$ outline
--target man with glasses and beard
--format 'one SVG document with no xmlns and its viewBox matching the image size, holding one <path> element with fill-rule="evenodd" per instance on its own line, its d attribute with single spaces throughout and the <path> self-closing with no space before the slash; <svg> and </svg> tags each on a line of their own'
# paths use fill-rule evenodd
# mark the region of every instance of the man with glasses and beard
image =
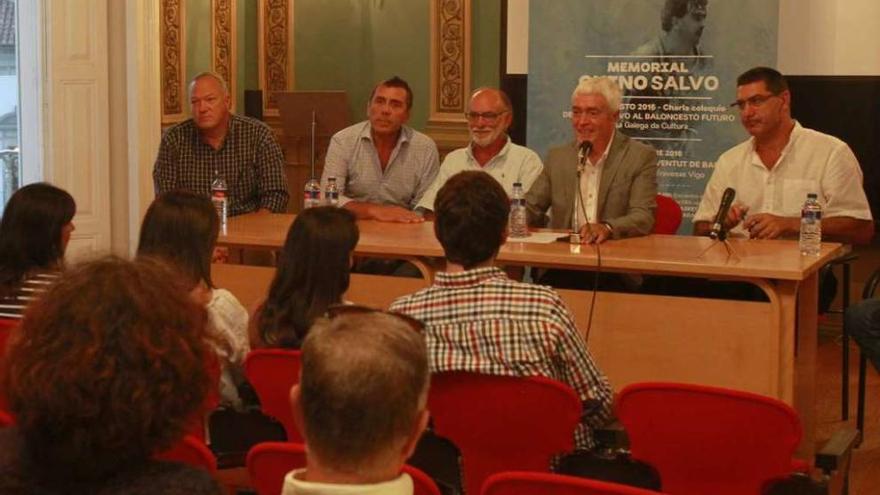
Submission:
<svg viewBox="0 0 880 495">
<path fill-rule="evenodd" d="M 707 235 L 725 189 L 729 187 L 736 191 L 736 201 L 726 217 L 725 226 L 732 234 L 760 239 L 795 238 L 799 235 L 801 208 L 809 193 L 816 193 L 823 208 L 822 238 L 847 243 L 868 243 L 873 234 L 872 217 L 862 183 L 862 174 L 857 159 L 847 144 L 835 137 L 805 128 L 791 117 L 791 97 L 786 80 L 777 70 L 765 67 L 755 67 L 737 77 L 736 101 L 731 105 L 739 108 L 741 124 L 752 137 L 722 154 L 718 159 L 694 218 L 694 234 Z"/>
<path fill-rule="evenodd" d="M 472 94 L 466 115 L 471 141 L 469 146 L 452 151 L 445 158 L 435 180 L 418 205 L 418 207 L 429 211 L 433 210 L 435 198 L 439 190 L 451 176 L 463 171 L 470 170 L 484 171 L 501 184 L 508 196 L 512 195 L 513 183 L 521 183 L 524 191 L 528 190 L 543 168 L 541 160 L 535 152 L 525 147 L 512 143 L 507 133 L 513 118 L 513 109 L 509 98 L 503 91 L 492 88 L 479 88 Z"/>
</svg>

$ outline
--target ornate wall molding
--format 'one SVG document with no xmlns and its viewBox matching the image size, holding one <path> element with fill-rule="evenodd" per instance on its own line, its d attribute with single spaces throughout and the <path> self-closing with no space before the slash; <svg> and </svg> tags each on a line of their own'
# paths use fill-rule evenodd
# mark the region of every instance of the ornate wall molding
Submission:
<svg viewBox="0 0 880 495">
<path fill-rule="evenodd" d="M 186 117 L 185 88 L 185 55 L 184 44 L 185 34 L 184 30 L 185 12 L 183 0 L 161 0 L 161 20 L 160 24 L 161 58 L 162 116 L 162 124 L 168 124 L 180 121 Z"/>
<path fill-rule="evenodd" d="M 212 70 L 220 75 L 227 83 L 230 93 L 232 108 L 235 109 L 237 90 L 237 45 L 234 38 L 236 31 L 236 0 L 212 0 Z"/>
<path fill-rule="evenodd" d="M 293 37 L 293 6 L 294 0 L 260 0 L 259 30 L 258 35 L 259 41 L 259 56 L 260 86 L 263 91 L 264 116 L 278 116 L 277 102 L 275 100 L 275 92 L 292 90 L 294 86 L 293 67 L 293 53 L 291 49 L 291 41 Z"/>
<path fill-rule="evenodd" d="M 466 145 L 468 141 L 467 124 L 463 115 L 471 90 L 471 0 L 431 0 L 430 22 L 431 26 L 431 65 L 430 106 L 427 129 L 427 133 L 436 141 L 441 152 Z"/>
</svg>

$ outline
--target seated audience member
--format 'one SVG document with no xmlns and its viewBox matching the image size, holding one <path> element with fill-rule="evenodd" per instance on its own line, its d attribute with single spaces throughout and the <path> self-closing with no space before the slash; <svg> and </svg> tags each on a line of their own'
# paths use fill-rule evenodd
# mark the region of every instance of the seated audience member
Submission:
<svg viewBox="0 0 880 495">
<path fill-rule="evenodd" d="M 552 288 L 511 281 L 503 271 L 493 266 L 498 250 L 506 240 L 509 203 L 502 186 L 485 173 L 468 171 L 455 175 L 440 189 L 435 202 L 435 234 L 443 247 L 448 271 L 437 274 L 433 286 L 395 300 L 390 309 L 423 321 L 432 372 L 459 370 L 496 375 L 548 377 L 570 385 L 584 403 L 583 422 L 575 432 L 576 447 L 588 449 L 594 446 L 591 428 L 604 425 L 611 416 L 612 391 L 607 379 L 595 365 L 570 312 Z"/>
<path fill-rule="evenodd" d="M 608 77 L 596 77 L 582 80 L 574 90 L 571 99 L 571 121 L 575 137 L 573 141 L 549 151 L 543 170 L 525 196 L 530 226 L 546 227 L 548 209 L 550 213 L 549 227 L 556 229 L 577 229 L 583 241 L 600 243 L 609 238 L 615 239 L 649 234 L 653 228 L 657 189 L 657 157 L 654 149 L 616 131 L 622 95 L 619 85 Z M 577 175 L 580 145 L 590 142 L 590 150 L 584 161 L 579 188 Z"/>
<path fill-rule="evenodd" d="M 846 143 L 832 136 L 803 127 L 791 117 L 791 97 L 785 77 L 773 68 L 755 67 L 738 76 L 735 105 L 739 108 L 741 124 L 752 137 L 720 155 L 693 219 L 695 235 L 708 235 L 725 189 L 729 187 L 736 190 L 736 200 L 729 212 L 724 226 L 733 234 L 761 239 L 796 238 L 800 228 L 800 212 L 808 193 L 816 193 L 823 208 L 822 237 L 849 243 L 867 243 L 873 235 L 872 217 L 862 185 L 862 175 L 857 159 Z"/>
<path fill-rule="evenodd" d="M 376 312 L 363 314 L 344 314 L 316 323 L 303 343 L 301 381 L 290 390 L 293 415 L 305 437 L 308 448 L 306 469 L 289 472 L 285 479 L 282 495 L 343 493 L 411 495 L 414 482 L 400 469 L 412 453 L 428 421 L 426 405 L 429 382 L 427 358 L 424 338 L 401 318 L 385 313 Z"/>
<path fill-rule="evenodd" d="M 173 191 L 159 196 L 149 207 L 142 222 L 137 255 L 158 257 L 173 265 L 189 283 L 194 299 L 206 306 L 209 318 L 209 329 L 215 349 L 222 366 L 220 381 L 220 397 L 222 403 L 235 406 L 242 405 L 236 387 L 244 380 L 241 366 L 245 357 L 250 350 L 247 331 L 248 315 L 247 311 L 229 290 L 214 288 L 211 278 L 211 259 L 218 233 L 219 221 L 216 211 L 208 198 L 186 191 Z"/>
<path fill-rule="evenodd" d="M 342 302 L 343 296 L 348 289 L 353 250 L 358 241 L 359 234 L 354 215 L 350 211 L 334 207 L 316 207 L 307 209 L 297 216 L 288 233 L 285 244 L 278 259 L 278 266 L 267 297 L 257 308 L 252 318 L 249 330 L 252 348 L 275 347 L 298 349 L 316 318 L 324 316 L 328 307 Z"/>
<path fill-rule="evenodd" d="M 354 212 L 359 219 L 373 219 L 381 221 L 410 223 L 423 221 L 422 216 L 413 211 L 437 174 L 439 158 L 436 145 L 431 138 L 405 125 L 410 116 L 413 98 L 411 89 L 405 81 L 396 76 L 378 84 L 373 90 L 367 108 L 368 119 L 337 132 L 332 138 L 327 153 L 321 181 L 323 191 L 329 177 L 335 177 L 340 188 L 340 205 Z"/>
<path fill-rule="evenodd" d="M 206 311 L 189 297 L 188 290 L 170 268 L 152 258 L 130 262 L 111 257 L 71 268 L 26 313 L 20 328 L 11 335 L 8 352 L 2 363 L 2 381 L 16 425 L 0 430 L 0 493 L 79 494 L 141 494 L 190 495 L 223 493 L 207 471 L 173 462 L 151 460 L 179 440 L 194 417 L 200 414 L 211 382 L 205 363 L 211 352 L 205 340 Z"/>
<path fill-rule="evenodd" d="M 23 186 L 13 194 L 5 207 L 0 225 L 0 318 L 20 319 L 26 307 L 56 279 L 62 267 L 64 254 L 74 226 L 72 221 L 76 210 L 74 199 L 66 191 L 45 183 L 37 183 Z"/>
<path fill-rule="evenodd" d="M 513 107 L 508 97 L 503 91 L 493 88 L 479 88 L 472 94 L 466 114 L 471 141 L 468 147 L 458 149 L 451 152 L 445 157 L 435 180 L 417 206 L 424 210 L 432 210 L 437 192 L 451 176 L 466 170 L 482 170 L 497 180 L 503 187 L 508 196 L 512 195 L 514 183 L 521 183 L 524 191 L 528 191 L 532 184 L 541 172 L 543 166 L 537 154 L 528 148 L 512 143 L 507 133 L 513 118 Z"/>
<path fill-rule="evenodd" d="M 862 301 L 848 308 L 845 314 L 847 329 L 850 334 L 857 343 L 861 351 L 879 372 L 880 370 L 880 299 L 875 298 Z"/>
</svg>

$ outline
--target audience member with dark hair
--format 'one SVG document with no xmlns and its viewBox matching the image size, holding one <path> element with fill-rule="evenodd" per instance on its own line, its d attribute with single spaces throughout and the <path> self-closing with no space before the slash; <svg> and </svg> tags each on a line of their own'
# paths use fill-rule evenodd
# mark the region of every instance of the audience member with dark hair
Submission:
<svg viewBox="0 0 880 495">
<path fill-rule="evenodd" d="M 451 177 L 440 190 L 434 205 L 436 235 L 445 252 L 448 271 L 437 274 L 433 286 L 395 300 L 390 309 L 411 316 L 425 323 L 425 334 L 432 372 L 465 371 L 495 375 L 548 377 L 570 385 L 584 403 L 583 422 L 574 433 L 577 447 L 587 449 L 595 446 L 590 428 L 604 425 L 611 416 L 612 391 L 607 379 L 595 365 L 570 313 L 558 295 L 551 288 L 512 281 L 493 263 L 501 246 L 506 241 L 509 204 L 506 193 L 496 180 L 484 172 L 466 171 Z"/>
<path fill-rule="evenodd" d="M 241 405 L 237 387 L 243 380 L 241 365 L 250 348 L 247 333 L 248 313 L 232 293 L 224 289 L 214 288 L 211 276 L 211 259 L 219 228 L 219 218 L 210 200 L 197 194 L 185 191 L 173 191 L 159 196 L 147 210 L 142 223 L 137 255 L 158 257 L 174 265 L 190 285 L 193 297 L 207 307 L 209 318 L 209 329 L 222 365 L 220 384 L 220 396 L 223 403 L 235 406 Z"/>
<path fill-rule="evenodd" d="M 13 331 L 2 367 L 2 381 L 16 425 L 0 431 L 0 493 L 88 494 L 220 494 L 220 488 L 207 472 L 176 463 L 151 460 L 155 453 L 166 450 L 181 438 L 190 422 L 201 413 L 211 382 L 205 363 L 212 352 L 205 339 L 206 311 L 193 301 L 171 268 L 156 260 L 146 259 L 130 262 L 111 257 L 72 268 L 39 300 L 28 309 L 19 329 Z"/>
<path fill-rule="evenodd" d="M 429 382 L 428 365 L 424 337 L 400 317 L 380 312 L 369 313 L 340 315 L 330 320 L 321 320 L 312 328 L 303 345 L 300 383 L 291 389 L 293 415 L 305 437 L 308 448 L 306 469 L 289 472 L 284 481 L 283 495 L 298 494 L 365 493 L 410 495 L 413 491 L 413 481 L 400 470 L 412 453 L 428 421 L 426 405 Z"/>
<path fill-rule="evenodd" d="M 349 273 L 352 261 L 352 253 L 358 241 L 359 234 L 354 215 L 348 210 L 332 207 L 317 207 L 308 209 L 299 214 L 289 230 L 267 298 L 257 309 L 251 320 L 250 331 L 252 347 L 268 347 L 299 348 L 316 318 L 323 316 L 330 305 L 340 303 L 349 285 Z"/>
<path fill-rule="evenodd" d="M 54 281 L 62 267 L 64 253 L 74 227 L 72 222 L 76 209 L 75 201 L 66 191 L 46 183 L 36 183 L 22 187 L 12 195 L 5 207 L 0 225 L 0 318 L 20 319 L 27 306 Z"/>
</svg>

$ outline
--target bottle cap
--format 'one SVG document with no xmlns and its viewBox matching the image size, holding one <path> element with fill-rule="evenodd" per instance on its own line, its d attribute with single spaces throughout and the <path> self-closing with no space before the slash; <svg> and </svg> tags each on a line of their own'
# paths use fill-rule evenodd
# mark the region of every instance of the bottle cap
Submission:
<svg viewBox="0 0 880 495">
<path fill-rule="evenodd" d="M 808 193 L 807 196 L 808 199 L 817 199 L 817 193 Z"/>
<path fill-rule="evenodd" d="M 513 187 L 522 187 L 522 183 L 520 182 L 514 182 L 513 185 Z"/>
</svg>

